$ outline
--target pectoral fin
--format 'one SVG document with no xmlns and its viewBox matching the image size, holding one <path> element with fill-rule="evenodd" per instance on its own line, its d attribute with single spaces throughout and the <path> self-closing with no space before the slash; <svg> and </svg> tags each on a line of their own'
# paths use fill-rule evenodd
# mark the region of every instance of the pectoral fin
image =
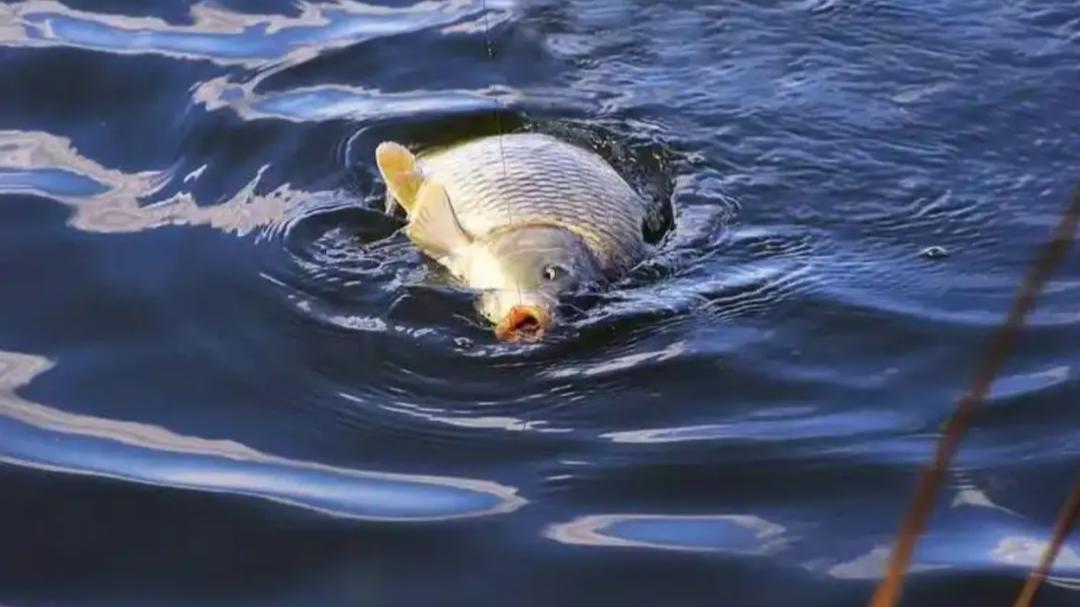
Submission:
<svg viewBox="0 0 1080 607">
<path fill-rule="evenodd" d="M 424 183 L 417 196 L 406 232 L 407 236 L 419 247 L 436 258 L 448 256 L 455 251 L 469 245 L 471 240 L 459 223 L 445 189 L 438 184 L 430 181 Z"/>
<path fill-rule="evenodd" d="M 386 207 L 388 213 L 393 211 L 395 202 L 403 207 L 410 216 L 413 212 L 418 194 L 423 181 L 417 169 L 415 156 L 403 146 L 394 142 L 388 141 L 380 144 L 375 150 L 376 161 L 379 171 L 387 186 L 388 193 Z"/>
</svg>

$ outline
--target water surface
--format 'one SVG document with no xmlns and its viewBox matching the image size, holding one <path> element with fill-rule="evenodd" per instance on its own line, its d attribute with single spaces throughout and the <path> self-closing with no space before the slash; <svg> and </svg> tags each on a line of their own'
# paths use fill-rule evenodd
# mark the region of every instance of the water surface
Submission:
<svg viewBox="0 0 1080 607">
<path fill-rule="evenodd" d="M 1080 7 L 1068 0 L 817 0 L 709 3 L 608 0 L 448 0 L 361 2 L 30 0 L 0 5 L 0 524 L 0 603 L 7 605 L 863 605 L 873 590 L 915 476 L 1034 254 L 1048 236 L 1080 174 Z M 496 343 L 469 296 L 423 259 L 380 211 L 383 192 L 371 155 L 384 138 L 424 147 L 499 130 L 550 132 L 599 152 L 656 206 L 656 254 L 611 290 L 583 299 L 565 327 L 535 347 Z M 1009 605 L 1039 551 L 1080 461 L 1077 361 L 1080 357 L 1080 264 L 1075 253 L 1053 279 L 951 471 L 908 581 L 907 605 Z M 1063 551 L 1039 605 L 1080 602 L 1080 539 Z"/>
</svg>

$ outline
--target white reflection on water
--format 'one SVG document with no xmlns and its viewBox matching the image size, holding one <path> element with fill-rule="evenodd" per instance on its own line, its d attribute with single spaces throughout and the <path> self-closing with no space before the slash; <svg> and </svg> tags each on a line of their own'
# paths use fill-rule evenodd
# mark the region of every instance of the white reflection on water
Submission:
<svg viewBox="0 0 1080 607">
<path fill-rule="evenodd" d="M 793 523 L 799 531 L 793 534 L 789 526 L 754 515 L 597 514 L 583 516 L 547 527 L 544 536 L 560 543 L 583 546 L 635 548 L 727 554 L 765 557 L 781 566 L 799 567 L 814 574 L 845 580 L 875 580 L 883 577 L 892 546 L 887 543 L 855 547 L 857 552 L 850 551 L 848 542 L 834 535 L 834 529 L 827 526 Z M 1047 543 L 1017 528 L 1018 518 L 995 509 L 981 511 L 983 516 L 950 517 L 925 536 L 910 570 L 912 574 L 944 570 L 961 571 L 982 571 L 1006 568 L 1024 575 L 1037 563 Z M 1073 544 L 1067 544 L 1058 556 L 1047 582 L 1063 588 L 1080 589 L 1080 555 Z"/>
<path fill-rule="evenodd" d="M 991 560 L 1000 564 L 1020 567 L 1025 570 L 1030 570 L 1036 566 L 1049 543 L 1031 537 L 1017 536 L 1009 536 L 1001 539 L 991 552 Z M 1046 579 L 1046 583 L 1067 589 L 1080 590 L 1080 556 L 1073 547 L 1066 545 L 1059 552 Z M 1072 576 L 1060 575 L 1069 572 Z"/>
<path fill-rule="evenodd" d="M 52 367 L 51 362 L 39 356 L 0 351 L 0 434 L 5 437 L 0 446 L 0 461 L 13 465 L 76 474 L 113 478 L 148 484 L 250 496 L 341 517 L 377 520 L 436 520 L 511 512 L 526 503 L 514 488 L 483 480 L 436 476 L 398 474 L 332 466 L 271 455 L 231 440 L 214 440 L 176 434 L 164 428 L 150 424 L 107 419 L 63 411 L 21 398 L 15 391 Z"/>
<path fill-rule="evenodd" d="M 679 427 L 646 429 L 606 433 L 600 436 L 616 443 L 661 443 L 720 440 L 767 441 L 855 436 L 868 433 L 884 432 L 911 425 L 912 417 L 884 410 L 854 410 L 832 413 L 816 413 L 772 419 L 739 419 L 726 423 L 705 424 Z"/>
<path fill-rule="evenodd" d="M 718 552 L 745 555 L 773 555 L 786 549 L 789 541 L 784 537 L 785 527 L 753 515 L 674 515 L 652 514 L 605 514 L 584 516 L 568 522 L 549 526 L 544 533 L 546 537 L 565 544 L 617 547 L 629 547 L 684 551 Z"/>
<path fill-rule="evenodd" d="M 1068 382 L 1071 378 L 1071 371 L 1068 365 L 1059 365 L 1047 369 L 1026 373 L 1018 373 L 1000 376 L 993 384 L 990 397 L 991 401 L 1013 400 L 1019 397 L 1039 392 Z"/>
<path fill-rule="evenodd" d="M 838 563 L 829 567 L 826 572 L 829 576 L 839 579 L 878 579 L 882 577 L 887 567 L 891 549 L 889 546 L 876 546 L 872 550 L 849 561 Z M 909 566 L 909 572 L 914 573 L 948 568 L 948 565 L 938 564 L 928 564 L 916 563 Z"/>
<path fill-rule="evenodd" d="M 625 371 L 637 367 L 642 364 L 662 362 L 674 359 L 687 352 L 687 343 L 683 341 L 678 341 L 659 350 L 634 353 L 613 358 L 590 365 L 558 368 L 544 374 L 549 377 L 562 379 L 576 377 L 593 377 Z"/>
<path fill-rule="evenodd" d="M 1010 533 L 1001 536 L 1001 529 L 983 519 L 982 524 L 960 530 L 932 532 L 927 535 L 919 549 L 918 562 L 912 565 L 908 571 L 916 573 L 946 569 L 969 570 L 982 570 L 995 565 L 1014 569 L 1023 576 L 1038 562 L 1048 543 L 1032 537 Z M 838 562 L 820 558 L 803 564 L 810 571 L 820 571 L 836 579 L 873 580 L 883 578 L 892 546 L 883 544 L 849 560 Z M 1072 546 L 1065 545 L 1055 562 L 1047 582 L 1066 588 L 1080 588 L 1080 557 Z"/>
<path fill-rule="evenodd" d="M 1009 514 L 1013 516 L 1020 516 L 1016 512 L 997 503 L 992 500 L 986 490 L 978 485 L 970 471 L 962 468 L 954 468 L 950 472 L 956 493 L 950 505 L 952 508 L 965 507 L 973 507 L 986 508 Z"/>
<path fill-rule="evenodd" d="M 190 9 L 191 24 L 171 24 L 159 18 L 95 13 L 73 9 L 52 0 L 32 0 L 0 6 L 0 46 L 64 46 L 106 51 L 122 54 L 156 54 L 179 58 L 204 60 L 224 65 L 257 66 L 272 62 L 295 64 L 327 51 L 378 38 L 437 28 L 453 28 L 457 31 L 469 30 L 469 20 L 479 20 L 485 3 L 480 0 L 427 0 L 400 7 L 378 6 L 352 0 L 339 0 L 321 3 L 297 2 L 298 15 L 256 14 L 234 12 L 207 2 L 196 3 Z M 511 5 L 498 0 L 487 0 L 487 10 L 506 12 Z"/>
<path fill-rule="evenodd" d="M 73 9 L 52 0 L 33 0 L 0 6 L 0 46 L 33 47 L 73 47 L 126 55 L 154 54 L 178 59 L 209 61 L 220 65 L 258 68 L 242 82 L 233 74 L 198 83 L 193 98 L 210 110 L 226 107 L 248 120 L 271 118 L 293 121 L 315 121 L 339 118 L 358 120 L 433 112 L 472 111 L 491 108 L 494 98 L 506 107 L 520 99 L 520 94 L 503 86 L 480 90 L 418 90 L 396 93 L 345 85 L 322 85 L 258 94 L 253 92 L 265 78 L 331 51 L 376 39 L 434 29 L 444 34 L 479 34 L 511 20 L 516 3 L 510 0 L 422 0 L 409 5 L 389 7 L 348 0 L 317 3 L 297 2 L 298 15 L 238 13 L 209 3 L 197 3 L 190 8 L 190 24 L 171 24 L 159 18 L 97 13 Z M 595 97 L 593 92 L 541 87 L 529 92 L 532 105 L 561 104 Z"/>
<path fill-rule="evenodd" d="M 193 99 L 210 111 L 229 108 L 245 120 L 276 119 L 294 122 L 307 122 L 346 118 L 358 122 L 376 119 L 382 120 L 433 113 L 467 112 L 491 109 L 496 100 L 505 107 L 519 98 L 511 89 L 499 86 L 474 91 L 462 89 L 450 90 L 415 90 L 403 92 L 383 92 L 375 89 L 335 84 L 293 88 L 285 91 L 258 93 L 256 89 L 269 72 L 264 72 L 246 83 L 238 84 L 227 77 L 214 78 L 201 83 L 193 90 Z"/>
<path fill-rule="evenodd" d="M 317 3 L 297 2 L 298 15 L 237 13 L 210 3 L 197 3 L 190 8 L 190 24 L 173 24 L 156 17 L 141 17 L 80 11 L 50 0 L 32 0 L 0 6 L 0 46 L 74 47 L 120 54 L 151 54 L 253 68 L 259 70 L 239 82 L 234 74 L 203 81 L 194 88 L 194 99 L 209 109 L 228 107 L 247 119 L 273 118 L 294 121 L 314 121 L 337 118 L 362 119 L 429 112 L 466 111 L 491 108 L 492 97 L 510 105 L 519 95 L 503 86 L 480 91 L 454 90 L 390 93 L 342 85 L 322 85 L 262 94 L 253 92 L 265 78 L 330 51 L 376 39 L 433 29 L 449 34 L 474 34 L 511 20 L 515 3 L 507 0 L 426 0 L 403 6 L 389 7 L 348 0 Z M 547 93 L 557 102 L 567 96 L 564 88 L 536 92 L 542 104 Z"/>
<path fill-rule="evenodd" d="M 1008 536 L 1000 540 L 991 553 L 992 561 L 1007 565 L 1017 565 L 1029 568 L 1037 564 L 1048 543 L 1031 537 L 1017 536 Z M 1064 546 L 1055 560 L 1055 569 L 1068 569 L 1080 571 L 1080 556 L 1071 546 Z"/>
<path fill-rule="evenodd" d="M 72 227 L 91 232 L 132 232 L 174 225 L 203 225 L 240 235 L 246 234 L 258 227 L 278 223 L 301 199 L 308 203 L 317 195 L 290 188 L 287 184 L 261 195 L 254 192 L 262 176 L 262 170 L 229 200 L 215 205 L 199 206 L 188 192 L 181 192 L 154 204 L 141 206 L 140 199 L 151 195 L 167 182 L 171 176 L 165 171 L 152 171 L 130 174 L 107 168 L 79 154 L 68 139 L 43 132 L 10 130 L 0 130 L 0 193 L 30 193 L 49 197 L 69 205 L 74 212 L 68 222 Z"/>
</svg>

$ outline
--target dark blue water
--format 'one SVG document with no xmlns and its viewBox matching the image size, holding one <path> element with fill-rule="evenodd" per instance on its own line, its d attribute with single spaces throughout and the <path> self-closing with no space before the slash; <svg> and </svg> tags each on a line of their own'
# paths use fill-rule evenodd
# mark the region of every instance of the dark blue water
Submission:
<svg viewBox="0 0 1080 607">
<path fill-rule="evenodd" d="M 1046 240 L 1080 174 L 1080 6 L 1072 0 L 816 0 L 712 3 L 609 0 L 454 0 L 359 2 L 29 0 L 0 7 L 0 605 L 160 605 L 864 605 L 872 592 L 917 474 L 1034 254 Z M 675 221 L 657 230 L 658 253 L 541 345 L 496 344 L 464 292 L 423 259 L 379 210 L 382 194 L 371 153 L 384 138 L 422 146 L 493 132 L 502 129 L 548 131 L 597 150 Z M 1074 253 L 1053 279 L 951 471 L 907 582 L 906 605 L 1008 605 L 1040 550 L 1080 460 L 1080 261 Z M 1080 537 L 1060 557 L 1040 605 L 1080 605 Z"/>
</svg>

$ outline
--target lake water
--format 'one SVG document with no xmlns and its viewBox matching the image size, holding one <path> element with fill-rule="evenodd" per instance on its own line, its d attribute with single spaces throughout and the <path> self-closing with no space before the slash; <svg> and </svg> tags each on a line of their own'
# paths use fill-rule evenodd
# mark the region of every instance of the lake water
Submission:
<svg viewBox="0 0 1080 607">
<path fill-rule="evenodd" d="M 28 0 L 0 5 L 0 602 L 8 607 L 107 605 L 492 605 L 864 605 L 872 593 L 916 477 L 1028 267 L 1080 179 L 1080 6 L 1073 0 L 783 0 L 722 2 L 595 0 L 254 1 Z M 497 131 L 547 131 L 599 151 L 669 219 L 654 256 L 613 288 L 578 302 L 583 311 L 539 345 L 498 344 L 473 308 L 472 297 L 424 260 L 380 211 L 383 191 L 371 154 L 384 138 L 419 147 Z M 1074 252 L 1054 276 L 947 476 L 906 586 L 906 605 L 1009 605 L 1038 554 L 1080 462 L 1080 257 Z M 1080 605 L 1080 537 L 1067 543 L 1039 605 Z"/>
</svg>

